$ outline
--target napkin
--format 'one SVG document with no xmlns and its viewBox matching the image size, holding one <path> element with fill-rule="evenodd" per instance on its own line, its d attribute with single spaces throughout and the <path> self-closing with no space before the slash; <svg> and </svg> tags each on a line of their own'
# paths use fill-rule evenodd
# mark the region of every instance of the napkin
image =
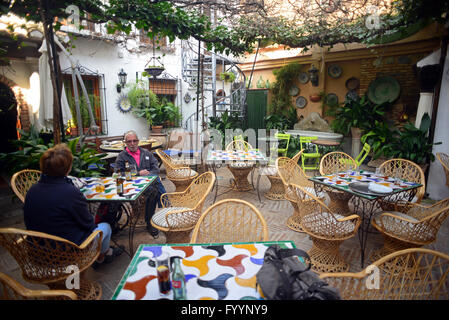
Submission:
<svg viewBox="0 0 449 320">
<path fill-rule="evenodd" d="M 369 184 L 368 189 L 371 191 L 379 193 L 389 193 L 393 191 L 393 189 L 389 187 L 384 186 L 373 182 L 372 182 L 370 183 Z"/>
</svg>

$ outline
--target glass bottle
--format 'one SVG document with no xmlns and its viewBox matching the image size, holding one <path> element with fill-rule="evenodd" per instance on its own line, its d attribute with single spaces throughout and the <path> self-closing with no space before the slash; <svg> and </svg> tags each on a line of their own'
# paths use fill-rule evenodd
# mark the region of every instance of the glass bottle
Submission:
<svg viewBox="0 0 449 320">
<path fill-rule="evenodd" d="M 172 281 L 173 299 L 176 300 L 186 300 L 186 289 L 185 276 L 182 270 L 180 263 L 181 259 L 179 258 L 174 258 L 174 265 L 172 273 Z"/>
<path fill-rule="evenodd" d="M 128 161 L 127 163 L 126 161 L 125 166 L 125 175 L 126 181 L 131 181 L 132 179 L 131 169 Z"/>
</svg>

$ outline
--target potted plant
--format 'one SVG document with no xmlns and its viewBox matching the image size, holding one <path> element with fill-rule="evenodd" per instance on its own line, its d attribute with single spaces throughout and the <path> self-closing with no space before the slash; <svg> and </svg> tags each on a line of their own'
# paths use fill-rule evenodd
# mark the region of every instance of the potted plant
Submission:
<svg viewBox="0 0 449 320">
<path fill-rule="evenodd" d="M 235 81 L 236 77 L 236 75 L 232 72 L 228 71 L 230 72 L 224 72 L 220 73 L 220 79 L 225 81 L 226 82 L 231 82 L 231 83 Z"/>
<path fill-rule="evenodd" d="M 154 78 L 162 74 L 162 72 L 166 69 L 162 66 L 149 66 L 144 69 L 146 74 L 144 75 L 149 76 L 153 76 Z"/>
<path fill-rule="evenodd" d="M 161 104 L 156 94 L 153 93 L 148 87 L 148 82 L 141 80 L 137 82 L 129 85 L 130 88 L 127 94 L 128 99 L 133 107 L 132 111 L 135 116 L 145 118 L 149 126 L 151 126 L 153 130 L 153 126 L 159 125 L 155 123 L 161 115 L 160 114 L 164 112 L 157 110 L 161 108 Z"/>
</svg>

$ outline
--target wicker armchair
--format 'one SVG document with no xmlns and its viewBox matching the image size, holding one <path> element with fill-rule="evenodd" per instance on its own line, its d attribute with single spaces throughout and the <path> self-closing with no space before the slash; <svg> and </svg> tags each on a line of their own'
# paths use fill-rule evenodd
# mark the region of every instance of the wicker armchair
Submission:
<svg viewBox="0 0 449 320">
<path fill-rule="evenodd" d="M 355 161 L 352 157 L 347 154 L 343 152 L 335 151 L 337 152 L 331 152 L 323 156 L 320 162 L 320 175 L 329 175 L 338 172 L 346 171 L 355 169 L 357 165 Z M 352 196 L 350 193 L 339 191 L 329 187 L 325 187 L 325 190 L 329 196 L 330 200 L 329 208 L 334 212 L 339 214 L 346 215 L 350 212 L 348 205 L 349 200 Z"/>
<path fill-rule="evenodd" d="M 248 176 L 254 168 L 254 163 L 247 162 L 241 161 L 234 161 L 228 165 L 228 168 L 234 177 L 231 181 L 231 188 L 237 191 L 247 191 L 253 189 L 248 180 Z M 234 140 L 227 145 L 226 150 L 230 151 L 235 150 L 242 150 L 247 151 L 253 148 L 249 143 L 243 140 Z"/>
<path fill-rule="evenodd" d="M 266 221 L 257 208 L 250 203 L 239 199 L 224 199 L 214 204 L 203 213 L 195 226 L 191 240 L 191 243 L 212 243 L 233 242 L 268 241 L 268 231 Z"/>
<path fill-rule="evenodd" d="M 72 289 L 80 300 L 95 300 L 101 298 L 102 288 L 97 282 L 89 280 L 85 277 L 85 271 L 96 260 L 100 253 L 102 237 L 102 231 L 97 231 L 93 233 L 79 246 L 65 239 L 40 232 L 31 231 L 12 228 L 2 228 L 0 231 L 0 245 L 4 247 L 14 258 L 22 270 L 22 277 L 28 282 L 46 285 L 51 289 L 58 290 L 62 290 L 66 289 L 66 281 L 69 276 L 73 275 L 75 270 L 71 269 L 76 265 L 80 273 L 80 289 Z"/>
<path fill-rule="evenodd" d="M 439 252 L 427 249 L 419 248 L 414 248 L 394 252 L 378 260 L 363 270 L 357 273 L 324 273 L 319 276 L 330 285 L 339 289 L 342 299 L 349 300 L 449 300 L 449 255 Z M 394 266 L 393 270 L 389 266 Z"/>
<path fill-rule="evenodd" d="M 373 252 L 370 259 L 374 261 L 386 255 L 399 250 L 415 247 L 419 247 L 430 244 L 436 240 L 437 234 L 442 224 L 449 214 L 449 197 L 429 206 L 425 206 L 420 204 L 412 203 L 408 204 L 408 210 L 406 214 L 399 212 L 385 212 L 379 215 L 372 221 L 372 225 L 381 232 L 384 238 L 384 243 L 382 248 Z"/>
<path fill-rule="evenodd" d="M 357 215 L 343 216 L 338 214 L 334 214 L 323 202 L 299 185 L 290 184 L 298 198 L 298 205 L 301 216 L 301 226 L 304 232 L 308 234 L 313 242 L 313 246 L 308 253 L 311 260 L 313 270 L 319 273 L 324 272 L 343 272 L 349 270 L 349 265 L 339 253 L 339 248 L 343 241 L 352 237 L 356 234 L 361 223 L 361 218 Z"/>
<path fill-rule="evenodd" d="M 27 300 L 36 299 L 51 300 L 55 299 L 60 300 L 77 300 L 78 298 L 76 294 L 72 291 L 68 290 L 41 290 L 29 289 L 23 286 L 23 285 L 4 273 L 0 272 L 0 300 Z"/>
<path fill-rule="evenodd" d="M 213 172 L 208 171 L 199 176 L 189 185 L 187 189 L 181 192 L 166 193 L 161 196 L 161 200 L 163 208 L 155 213 L 151 220 L 152 226 L 165 233 L 167 243 L 188 243 L 190 239 L 190 233 L 195 226 L 201 214 L 205 200 L 212 189 L 216 178 Z"/>
<path fill-rule="evenodd" d="M 382 163 L 379 167 L 380 173 L 392 177 L 397 177 L 401 179 L 422 184 L 422 187 L 419 187 L 418 190 L 405 191 L 400 193 L 400 198 L 393 202 L 388 201 L 388 197 L 380 201 L 381 208 L 385 211 L 396 211 L 405 212 L 408 207 L 407 201 L 408 203 L 410 196 L 410 192 L 417 192 L 412 201 L 413 202 L 420 203 L 425 193 L 425 178 L 424 173 L 420 166 L 413 162 L 405 159 L 391 159 Z"/>
<path fill-rule="evenodd" d="M 185 190 L 190 184 L 194 179 L 198 177 L 198 173 L 189 167 L 182 164 L 178 164 L 168 155 L 164 151 L 160 150 L 155 151 L 163 163 L 166 169 L 166 177 L 174 184 L 176 188 L 176 192 L 180 192 Z"/>
<path fill-rule="evenodd" d="M 444 170 L 446 177 L 446 186 L 449 187 L 449 155 L 444 153 L 436 153 L 436 157 L 441 164 Z"/>
<path fill-rule="evenodd" d="M 298 163 L 299 155 L 300 157 L 304 149 L 303 149 L 292 159 L 285 157 L 280 157 L 276 160 L 276 164 L 277 171 L 283 183 L 285 195 L 285 199 L 289 201 L 293 208 L 293 214 L 287 220 L 286 224 L 288 228 L 298 232 L 303 232 L 301 225 L 301 217 L 298 206 L 298 197 L 291 185 L 292 183 L 304 187 L 308 191 L 315 195 L 314 185 Z"/>
<path fill-rule="evenodd" d="M 25 169 L 15 173 L 14 174 L 11 179 L 11 186 L 14 192 L 20 200 L 24 203 L 26 194 L 31 186 L 36 183 L 37 183 L 41 175 L 41 171 L 37 170 L 29 169 Z"/>
</svg>

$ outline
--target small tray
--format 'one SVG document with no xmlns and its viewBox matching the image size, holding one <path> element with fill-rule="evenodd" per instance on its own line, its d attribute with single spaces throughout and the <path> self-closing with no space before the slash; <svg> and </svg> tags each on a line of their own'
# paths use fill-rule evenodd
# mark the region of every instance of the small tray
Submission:
<svg viewBox="0 0 449 320">
<path fill-rule="evenodd" d="M 390 194 L 393 192 L 384 193 L 380 193 L 369 190 L 369 183 L 358 182 L 354 182 L 349 184 L 349 187 L 352 191 L 367 195 L 374 196 L 385 196 Z"/>
</svg>

